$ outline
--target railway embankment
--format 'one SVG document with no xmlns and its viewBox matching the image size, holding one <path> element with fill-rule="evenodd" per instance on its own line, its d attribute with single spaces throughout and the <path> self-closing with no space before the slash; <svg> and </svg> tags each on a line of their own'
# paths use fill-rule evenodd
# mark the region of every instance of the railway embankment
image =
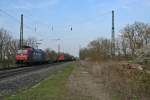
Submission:
<svg viewBox="0 0 150 100">
<path fill-rule="evenodd" d="M 149 93 L 150 93 L 149 89 L 150 79 L 150 75 L 144 67 L 138 64 L 129 63 L 125 61 L 121 62 L 112 61 L 97 63 L 92 62 L 88 61 L 79 61 L 81 62 L 72 63 L 68 64 L 63 67 L 60 67 L 64 70 L 56 70 L 55 73 L 48 75 L 49 77 L 44 80 L 39 83 L 40 82 L 34 82 L 34 86 L 32 83 L 28 84 L 31 88 L 21 90 L 13 95 L 9 97 L 7 97 L 3 100 L 57 100 L 149 100 L 150 96 Z M 33 80 L 36 81 L 36 79 L 40 79 L 40 76 L 34 75 L 33 76 L 33 72 L 30 78 L 33 81 L 32 77 L 37 77 Z M 44 74 L 48 70 L 45 70 L 45 72 L 43 70 Z M 58 68 L 54 67 L 59 69 L 59 65 Z"/>
<path fill-rule="evenodd" d="M 59 70 L 54 73 L 49 75 L 49 77 L 48 77 L 39 83 L 33 86 L 32 87 L 32 88 L 24 90 L 24 91 L 17 92 L 15 95 L 9 97 L 5 97 L 4 100 L 69 100 L 65 98 L 68 98 L 67 92 L 68 94 L 67 84 L 69 76 L 73 73 L 72 72 L 77 65 L 77 63 L 70 63 L 66 65 L 65 66 L 62 70 Z"/>
<path fill-rule="evenodd" d="M 2 99 L 7 96 L 12 95 L 14 95 L 19 92 L 24 90 L 28 89 L 37 84 L 41 81 L 43 80 L 50 75 L 51 75 L 57 72 L 58 71 L 60 71 L 67 67 L 71 62 L 66 63 L 51 65 L 42 65 L 43 68 L 40 68 L 36 70 L 32 70 L 21 73 L 11 76 L 1 79 L 0 80 L 0 98 Z M 36 68 L 35 66 L 34 68 Z"/>
</svg>

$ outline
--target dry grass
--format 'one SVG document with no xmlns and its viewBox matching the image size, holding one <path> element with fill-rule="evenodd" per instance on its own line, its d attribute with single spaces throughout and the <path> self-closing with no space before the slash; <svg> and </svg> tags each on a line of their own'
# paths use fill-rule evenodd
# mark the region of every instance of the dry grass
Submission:
<svg viewBox="0 0 150 100">
<path fill-rule="evenodd" d="M 87 68 L 83 66 L 79 65 L 77 66 L 69 78 L 67 86 L 68 86 L 68 97 L 70 97 L 66 100 L 111 100 L 108 93 L 104 91 L 103 84 L 99 83 L 97 83 L 97 79 L 86 70 Z"/>
<path fill-rule="evenodd" d="M 149 100 L 150 96 L 150 74 L 149 74 L 144 71 L 140 71 L 136 69 L 128 69 L 128 67 L 122 66 L 123 65 L 115 62 L 108 61 L 110 62 L 98 63 L 94 64 L 92 63 L 82 62 L 83 65 L 86 66 L 88 71 L 94 76 L 98 78 L 99 78 L 100 81 L 102 81 L 105 87 L 114 100 Z"/>
</svg>

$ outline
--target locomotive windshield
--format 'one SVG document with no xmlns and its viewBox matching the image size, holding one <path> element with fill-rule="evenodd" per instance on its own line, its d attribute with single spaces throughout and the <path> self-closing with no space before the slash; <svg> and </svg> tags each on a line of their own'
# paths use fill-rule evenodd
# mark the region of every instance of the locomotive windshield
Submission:
<svg viewBox="0 0 150 100">
<path fill-rule="evenodd" d="M 27 54 L 28 52 L 28 50 L 17 50 L 17 54 Z"/>
</svg>

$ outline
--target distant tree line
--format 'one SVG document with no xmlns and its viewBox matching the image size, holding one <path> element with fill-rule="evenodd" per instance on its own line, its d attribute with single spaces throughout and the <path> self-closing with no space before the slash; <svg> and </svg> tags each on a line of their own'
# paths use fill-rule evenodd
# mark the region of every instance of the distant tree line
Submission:
<svg viewBox="0 0 150 100">
<path fill-rule="evenodd" d="M 120 31 L 120 35 L 115 38 L 115 58 L 120 59 L 133 59 L 138 56 L 139 50 L 143 50 L 143 48 L 148 47 L 150 46 L 150 24 L 146 24 L 141 22 L 135 22 L 135 23 L 131 25 L 127 25 Z M 99 38 L 96 40 L 94 40 L 90 42 L 86 48 L 82 48 L 80 51 L 80 58 L 82 59 L 99 60 L 107 60 L 112 58 L 111 51 L 111 39 L 103 38 Z"/>
</svg>

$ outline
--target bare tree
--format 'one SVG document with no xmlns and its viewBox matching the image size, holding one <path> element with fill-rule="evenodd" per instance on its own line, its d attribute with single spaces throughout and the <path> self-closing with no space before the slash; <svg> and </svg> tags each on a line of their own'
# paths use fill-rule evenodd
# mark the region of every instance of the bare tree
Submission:
<svg viewBox="0 0 150 100">
<path fill-rule="evenodd" d="M 111 43 L 109 39 L 99 38 L 99 39 L 92 41 L 89 43 L 88 47 L 80 50 L 80 54 L 81 58 L 89 58 L 93 60 L 100 60 L 109 59 L 111 54 L 110 51 L 111 53 Z"/>
<path fill-rule="evenodd" d="M 0 64 L 2 64 L 9 65 L 9 64 L 14 62 L 15 61 L 14 57 L 15 58 L 16 49 L 18 44 L 17 40 L 14 40 L 10 34 L 9 36 L 9 32 L 4 29 L 0 29 Z"/>
<path fill-rule="evenodd" d="M 130 47 L 128 47 L 131 52 L 131 56 L 134 57 L 136 54 L 136 50 L 143 48 L 143 47 L 148 45 L 149 44 L 150 36 L 149 37 L 150 31 L 149 32 L 150 28 L 148 24 L 146 24 L 139 22 L 135 22 L 134 24 L 130 25 L 128 25 L 123 29 L 122 34 L 122 41 L 123 39 L 122 43 L 124 54 L 125 52 L 126 51 L 124 47 L 125 45 L 125 43 L 130 45 L 128 46 Z"/>
<path fill-rule="evenodd" d="M 37 48 L 37 39 L 33 37 L 31 37 L 29 38 L 25 40 L 24 39 L 24 44 L 31 47 L 36 48 Z"/>
</svg>

